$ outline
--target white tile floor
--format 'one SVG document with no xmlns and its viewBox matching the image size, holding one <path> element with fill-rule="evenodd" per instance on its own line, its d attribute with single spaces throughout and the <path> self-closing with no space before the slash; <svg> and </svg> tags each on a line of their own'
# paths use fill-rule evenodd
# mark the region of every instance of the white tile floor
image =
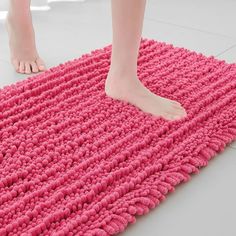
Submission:
<svg viewBox="0 0 236 236">
<path fill-rule="evenodd" d="M 159 235 L 166 236 L 180 235 L 185 236 L 191 235 L 216 236 L 232 236 L 236 235 L 235 221 L 236 217 L 236 142 L 234 142 L 222 153 L 218 155 L 211 161 L 209 166 L 201 170 L 200 175 L 193 176 L 191 181 L 176 188 L 176 192 L 169 195 L 166 201 L 145 216 L 139 217 L 135 225 L 130 225 L 122 235 L 127 236 L 133 235 L 138 236 L 144 235 L 153 236 Z M 193 50 L 225 60 L 229 63 L 236 63 L 236 0 L 148 0 L 145 16 L 143 36 L 167 42 Z M 84 2 L 56 3 L 50 3 L 51 10 L 33 12 L 33 16 L 39 52 L 46 62 L 48 67 L 54 66 L 65 61 L 78 57 L 82 54 L 111 43 L 110 0 L 89 0 Z M 2 21 L 0 21 L 0 87 L 7 85 L 26 78 L 26 76 L 17 74 L 12 70 L 9 60 L 8 38 Z"/>
</svg>

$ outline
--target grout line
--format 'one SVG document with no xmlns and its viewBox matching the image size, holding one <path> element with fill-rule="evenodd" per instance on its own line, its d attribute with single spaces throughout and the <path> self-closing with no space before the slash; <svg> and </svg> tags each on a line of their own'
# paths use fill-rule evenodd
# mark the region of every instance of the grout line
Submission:
<svg viewBox="0 0 236 236">
<path fill-rule="evenodd" d="M 235 47 L 236 47 L 236 44 L 233 45 L 226 49 L 216 55 L 217 56 L 219 56 L 230 50 Z"/>
<path fill-rule="evenodd" d="M 232 149 L 236 150 L 236 147 L 234 146 L 229 146 L 231 145 L 227 146 Z"/>
<path fill-rule="evenodd" d="M 236 40 L 236 38 L 235 37 L 227 36 L 229 35 L 224 35 L 217 33 L 207 31 L 195 28 L 194 28 L 187 26 L 180 25 L 173 23 L 160 20 L 152 19 L 154 18 L 145 17 L 146 20 L 154 21 L 157 22 L 170 25 L 176 26 L 181 28 L 193 30 L 198 31 L 204 33 L 211 34 L 217 36 L 224 37 L 224 38 Z"/>
<path fill-rule="evenodd" d="M 232 142 L 229 144 L 229 147 L 236 150 L 236 140 Z"/>
</svg>

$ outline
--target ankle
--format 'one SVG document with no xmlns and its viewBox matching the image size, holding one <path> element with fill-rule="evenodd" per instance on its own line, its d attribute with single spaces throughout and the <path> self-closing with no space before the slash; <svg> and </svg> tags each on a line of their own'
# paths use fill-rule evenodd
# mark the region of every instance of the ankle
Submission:
<svg viewBox="0 0 236 236">
<path fill-rule="evenodd" d="M 120 81 L 125 79 L 125 80 L 129 79 L 133 79 L 132 80 L 137 77 L 137 73 L 135 69 L 122 67 L 115 67 L 111 66 L 108 73 L 108 78 L 113 80 L 117 80 L 116 79 Z"/>
</svg>

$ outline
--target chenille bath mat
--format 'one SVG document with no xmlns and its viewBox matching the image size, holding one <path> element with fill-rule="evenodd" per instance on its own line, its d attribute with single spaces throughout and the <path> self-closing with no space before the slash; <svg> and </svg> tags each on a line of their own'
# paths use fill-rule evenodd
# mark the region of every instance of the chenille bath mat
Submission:
<svg viewBox="0 0 236 236">
<path fill-rule="evenodd" d="M 46 72 L 0 89 L 0 235 L 62 235 L 99 236 L 114 235 L 123 231 L 131 223 L 135 223 L 137 215 L 146 214 L 151 209 L 156 207 L 166 198 L 168 193 L 174 191 L 177 185 L 190 179 L 192 173 L 199 173 L 200 168 L 207 165 L 209 160 L 225 149 L 226 145 L 236 139 L 236 64 L 229 64 L 224 61 L 169 44 L 146 39 L 142 39 L 138 63 L 138 74 L 140 79 L 149 89 L 157 94 L 180 102 L 186 109 L 188 116 L 180 120 L 170 121 L 144 113 L 134 106 L 106 97 L 104 90 L 104 84 L 109 69 L 111 46 L 96 50 L 77 59 L 50 69 Z"/>
</svg>

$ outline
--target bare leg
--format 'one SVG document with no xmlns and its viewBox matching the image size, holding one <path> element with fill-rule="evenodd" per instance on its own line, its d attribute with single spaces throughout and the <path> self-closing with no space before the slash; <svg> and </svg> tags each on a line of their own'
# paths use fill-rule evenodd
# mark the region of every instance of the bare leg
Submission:
<svg viewBox="0 0 236 236">
<path fill-rule="evenodd" d="M 43 62 L 39 57 L 36 47 L 35 40 L 35 35 L 32 23 L 32 19 L 30 9 L 30 0 L 10 0 L 10 6 L 7 18 L 6 24 L 9 36 L 9 44 L 11 55 L 11 61 L 16 71 L 20 73 L 24 73 L 29 74 L 33 72 L 37 72 L 45 70 L 45 66 Z"/>
<path fill-rule="evenodd" d="M 156 95 L 146 88 L 137 77 L 137 60 L 141 37 L 146 0 L 112 0 L 112 14 L 113 36 L 111 61 L 111 65 L 105 85 L 105 89 L 106 95 L 116 99 L 126 101 L 136 106 L 143 111 L 158 116 L 160 116 L 166 119 L 173 120 L 186 116 L 185 109 L 178 102 Z"/>
</svg>

